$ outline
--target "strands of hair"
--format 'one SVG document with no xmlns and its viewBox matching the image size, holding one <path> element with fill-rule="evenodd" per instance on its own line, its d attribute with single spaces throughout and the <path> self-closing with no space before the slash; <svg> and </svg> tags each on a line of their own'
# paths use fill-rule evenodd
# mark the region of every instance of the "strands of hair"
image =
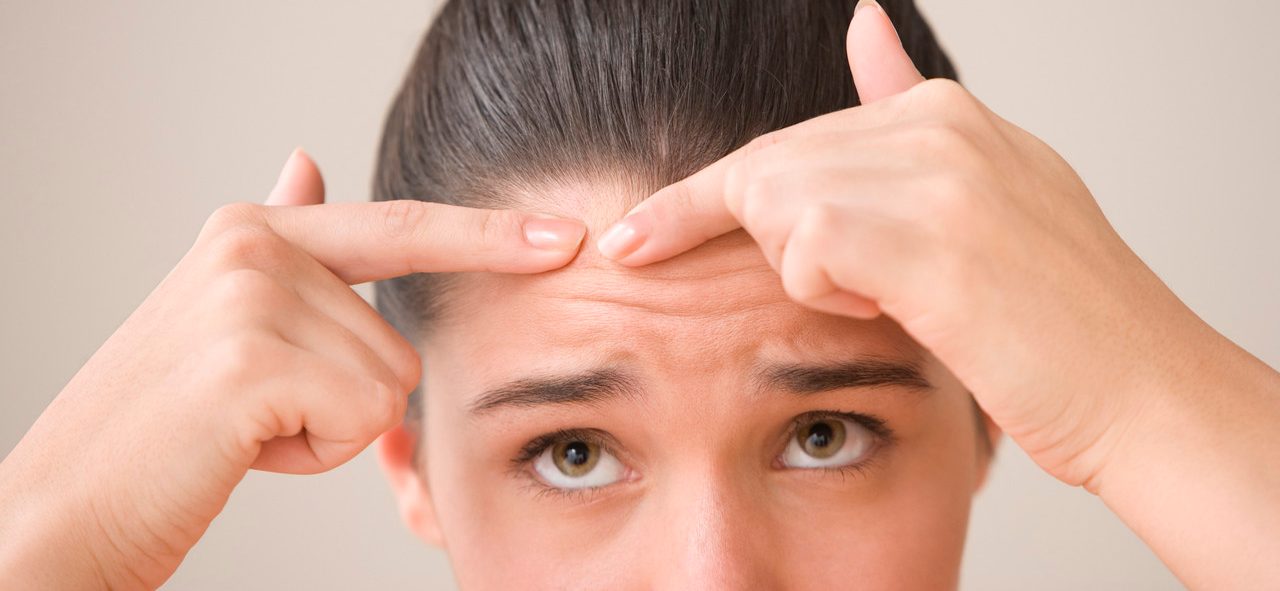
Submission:
<svg viewBox="0 0 1280 591">
<path fill-rule="evenodd" d="M 851 0 L 452 0 L 443 5 L 429 28 L 387 116 L 374 181 L 374 200 L 411 199 L 477 207 L 519 207 L 509 195 L 528 194 L 530 187 L 594 179 L 616 179 L 642 197 L 709 164 L 757 136 L 829 112 L 859 105 L 846 58 L 845 37 L 855 3 Z M 436 314 L 447 277 L 416 274 L 376 284 L 377 309 L 412 342 L 422 338 Z M 929 27 L 910 1 L 882 0 L 907 51 L 924 76 L 957 79 L 957 73 Z"/>
</svg>

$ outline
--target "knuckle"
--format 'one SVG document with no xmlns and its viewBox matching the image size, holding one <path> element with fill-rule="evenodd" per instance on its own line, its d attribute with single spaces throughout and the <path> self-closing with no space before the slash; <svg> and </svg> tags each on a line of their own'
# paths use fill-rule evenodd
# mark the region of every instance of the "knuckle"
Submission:
<svg viewBox="0 0 1280 591">
<path fill-rule="evenodd" d="M 966 134 L 956 123 L 945 119 L 931 121 L 913 126 L 908 133 L 908 140 L 914 149 L 924 154 L 935 164 L 938 158 L 950 158 L 968 152 L 975 147 Z"/>
<path fill-rule="evenodd" d="M 980 142 L 965 124 L 952 120 L 935 120 L 913 126 L 906 133 L 911 152 L 918 155 L 920 166 L 932 169 L 942 167 L 956 174 L 991 174 L 992 166 Z"/>
<path fill-rule="evenodd" d="M 746 161 L 762 151 L 781 143 L 783 138 L 780 133 L 774 131 L 759 135 L 751 139 L 743 148 L 742 152 L 743 156 L 742 161 Z"/>
<path fill-rule="evenodd" d="M 840 224 L 844 214 L 839 206 L 829 203 L 820 203 L 807 208 L 798 221 L 787 243 L 788 255 L 784 257 L 781 272 L 783 290 L 790 299 L 806 305 L 833 292 L 835 286 L 823 260 L 823 255 L 831 250 L 831 245 L 839 241 Z"/>
<path fill-rule="evenodd" d="M 760 227 L 768 218 L 768 214 L 774 193 L 774 181 L 768 178 L 756 177 L 747 182 L 742 191 L 742 223 L 749 228 Z"/>
<path fill-rule="evenodd" d="M 389 237 L 396 239 L 403 239 L 411 237 L 420 231 L 430 212 L 429 204 L 416 200 L 402 199 L 383 202 L 383 220 L 384 230 Z"/>
<path fill-rule="evenodd" d="M 928 205 L 924 220 L 929 228 L 937 233 L 959 228 L 968 228 L 972 230 L 975 219 L 976 199 L 976 192 L 967 178 L 957 174 L 937 174 L 925 180 Z"/>
<path fill-rule="evenodd" d="M 203 357 L 203 363 L 213 375 L 212 380 L 233 386 L 243 386 L 249 381 L 259 378 L 265 367 L 273 366 L 282 353 L 279 341 L 266 331 L 251 330 L 238 333 L 215 341 Z"/>
<path fill-rule="evenodd" d="M 371 410 L 369 415 L 372 427 L 379 432 L 383 431 L 397 424 L 403 418 L 406 402 L 406 395 L 401 392 L 399 386 L 384 379 L 372 379 L 369 387 L 372 391 Z"/>
<path fill-rule="evenodd" d="M 691 187 L 684 180 L 667 186 L 646 202 L 650 211 L 659 224 L 663 224 L 671 222 L 676 222 L 691 214 L 694 209 L 694 198 Z"/>
<path fill-rule="evenodd" d="M 724 188 L 726 205 L 733 214 L 740 217 L 740 221 L 744 220 L 746 204 L 750 194 L 754 190 L 752 186 L 758 181 L 757 168 L 749 164 L 754 159 L 748 158 L 743 158 L 734 162 L 727 168 Z"/>
<path fill-rule="evenodd" d="M 840 229 L 840 221 L 843 212 L 837 204 L 825 201 L 812 204 L 807 208 L 805 216 L 797 230 L 803 239 L 817 241 Z"/>
<path fill-rule="evenodd" d="M 264 227 L 243 225 L 223 231 L 209 241 L 206 251 L 207 258 L 221 268 L 255 268 L 268 269 L 278 267 L 290 259 L 291 249 L 286 241 Z"/>
<path fill-rule="evenodd" d="M 915 98 L 919 100 L 933 112 L 943 114 L 950 119 L 973 125 L 977 125 L 988 121 L 986 116 L 989 112 L 983 104 L 976 97 L 957 81 L 945 78 L 932 78 L 910 89 L 918 93 Z"/>
<path fill-rule="evenodd" d="M 924 98 L 932 104 L 950 105 L 968 101 L 972 99 L 972 95 L 958 82 L 948 78 L 938 77 L 928 79 L 914 86 L 909 90 Z"/>
<path fill-rule="evenodd" d="M 386 415 L 382 424 L 380 431 L 384 431 L 402 422 L 404 419 L 408 404 L 408 397 L 409 393 L 403 390 L 399 385 L 387 388 L 387 394 L 389 398 L 386 408 Z"/>
<path fill-rule="evenodd" d="M 510 242 L 511 237 L 519 235 L 522 217 L 513 210 L 485 210 L 480 218 L 477 232 L 479 241 L 487 249 L 491 250 Z"/>
<path fill-rule="evenodd" d="M 219 235 L 233 229 L 256 224 L 261 220 L 260 205 L 246 202 L 237 202 L 220 206 L 208 217 L 199 235 L 203 237 Z"/>
<path fill-rule="evenodd" d="M 395 347 L 395 353 L 396 359 L 392 360 L 392 367 L 397 370 L 397 375 L 405 376 L 407 382 L 414 384 L 421 380 L 422 370 L 422 361 L 416 349 L 406 340 L 400 339 L 403 341 Z"/>
<path fill-rule="evenodd" d="M 238 269 L 221 275 L 210 292 L 215 308 L 225 313 L 244 310 L 266 308 L 271 309 L 287 307 L 289 292 L 267 273 L 253 269 Z"/>
</svg>

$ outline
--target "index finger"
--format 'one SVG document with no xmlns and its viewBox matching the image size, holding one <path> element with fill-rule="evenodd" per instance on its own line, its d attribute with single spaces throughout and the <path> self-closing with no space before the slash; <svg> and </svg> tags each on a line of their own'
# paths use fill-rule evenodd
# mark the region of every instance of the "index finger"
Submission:
<svg viewBox="0 0 1280 591">
<path fill-rule="evenodd" d="M 666 259 L 691 249 L 713 238 L 741 227 L 737 212 L 743 176 L 750 174 L 752 159 L 783 155 L 791 141 L 817 134 L 863 130 L 879 127 L 901 120 L 907 103 L 902 94 L 828 113 L 763 134 L 695 173 L 652 194 L 601 235 L 596 245 L 603 256 L 629 266 L 639 266 Z"/>
<path fill-rule="evenodd" d="M 563 266 L 575 257 L 587 229 L 581 221 L 510 210 L 481 209 L 412 200 L 396 200 L 370 203 L 338 203 L 296 206 L 250 206 L 273 232 L 310 255 L 349 285 L 416 273 L 479 271 L 514 273 L 538 273 Z"/>
<path fill-rule="evenodd" d="M 715 237 L 740 227 L 740 223 L 729 210 L 723 197 L 724 180 L 728 170 L 741 156 L 740 149 L 688 177 L 665 187 L 647 198 L 604 232 L 597 241 L 597 247 L 602 255 L 627 265 L 638 266 L 665 259 L 690 249 Z"/>
<path fill-rule="evenodd" d="M 648 197 L 602 234 L 597 243 L 598 250 L 606 257 L 629 266 L 639 266 L 666 259 L 691 249 L 711 239 L 741 227 L 735 204 L 729 202 L 732 171 L 735 167 L 769 148 L 802 136 L 814 130 L 829 132 L 832 126 L 848 127 L 866 127 L 880 124 L 879 118 L 867 116 L 850 118 L 847 109 L 826 114 L 761 135 L 690 176 L 666 186 Z"/>
</svg>

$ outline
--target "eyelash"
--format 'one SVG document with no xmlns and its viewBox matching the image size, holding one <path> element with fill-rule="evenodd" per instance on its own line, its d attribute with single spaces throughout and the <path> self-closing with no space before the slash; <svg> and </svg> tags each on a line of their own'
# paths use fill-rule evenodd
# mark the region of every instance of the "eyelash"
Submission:
<svg viewBox="0 0 1280 591">
<path fill-rule="evenodd" d="M 784 445 L 792 439 L 801 425 L 817 420 L 828 419 L 843 419 L 856 423 L 871 432 L 874 438 L 871 449 L 864 460 L 847 466 L 806 468 L 802 470 L 827 475 L 838 475 L 846 479 L 849 475 L 863 477 L 882 460 L 885 450 L 898 442 L 894 431 L 888 427 L 885 421 L 877 416 L 853 412 L 820 410 L 803 413 L 794 418 L 783 440 Z"/>
<path fill-rule="evenodd" d="M 512 472 L 524 478 L 537 499 L 548 496 L 586 502 L 607 487 L 567 489 L 545 485 L 531 470 L 532 463 L 549 447 L 563 440 L 576 440 L 595 444 L 608 453 L 616 455 L 612 439 L 599 430 L 574 428 L 559 430 L 541 435 L 526 443 L 510 461 Z M 851 465 L 836 467 L 806 468 L 805 470 L 829 475 L 838 473 L 843 479 L 851 475 L 863 476 L 876 465 L 883 454 L 883 450 L 896 442 L 896 436 L 883 419 L 872 415 L 850 412 L 822 410 L 806 412 L 793 418 L 783 441 L 788 442 L 803 423 L 823 419 L 844 419 L 858 424 L 869 430 L 875 437 L 874 447 L 865 460 Z"/>
<path fill-rule="evenodd" d="M 532 473 L 532 463 L 548 448 L 563 440 L 575 440 L 595 444 L 608 453 L 615 454 L 613 442 L 607 435 L 596 429 L 575 429 L 558 430 L 537 437 L 525 444 L 511 461 L 512 471 L 525 479 L 537 498 L 551 496 L 583 502 L 589 501 L 593 496 L 608 487 L 602 487 L 567 489 L 547 485 Z"/>
</svg>

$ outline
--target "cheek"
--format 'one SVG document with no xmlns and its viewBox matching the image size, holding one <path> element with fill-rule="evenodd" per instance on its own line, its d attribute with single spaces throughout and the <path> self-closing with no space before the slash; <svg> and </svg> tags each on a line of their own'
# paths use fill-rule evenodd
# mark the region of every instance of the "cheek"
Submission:
<svg viewBox="0 0 1280 591">
<path fill-rule="evenodd" d="M 866 489 L 855 495 L 842 488 L 826 490 L 816 486 L 790 496 L 774 514 L 780 564 L 787 565 L 787 580 L 804 580 L 842 589 L 853 576 L 862 589 L 939 589 L 956 587 L 970 512 L 977 458 L 968 406 L 947 401 L 922 408 L 921 420 L 908 429 L 899 429 L 899 441 L 883 468 L 864 475 L 850 475 L 849 480 L 866 478 Z"/>
<path fill-rule="evenodd" d="M 534 498 L 534 493 L 524 488 L 525 481 L 511 475 L 503 458 L 496 456 L 491 449 L 472 444 L 477 434 L 470 428 L 457 403 L 446 398 L 448 373 L 428 374 L 427 391 L 440 394 L 434 398 L 427 396 L 423 455 L 426 475 L 444 544 L 461 589 L 508 589 L 531 588 L 564 589 L 619 589 L 618 581 L 644 580 L 636 575 L 617 578 L 627 566 L 626 554 L 619 554 L 615 536 L 608 530 L 609 518 L 621 512 L 601 507 L 588 512 L 573 511 L 569 504 Z"/>
<path fill-rule="evenodd" d="M 642 588 L 665 577 L 715 578 L 717 572 L 753 572 L 757 579 L 822 588 L 845 588 L 853 580 L 863 589 L 954 589 L 966 532 L 976 455 L 967 400 L 958 394 L 953 401 L 922 405 L 919 420 L 899 433 L 900 442 L 882 470 L 848 476 L 849 482 L 837 486 L 840 476 L 827 476 L 818 485 L 778 474 L 750 474 L 738 481 L 728 471 L 713 479 L 706 470 L 680 478 L 655 478 L 632 494 L 583 504 L 547 498 L 537 499 L 502 477 L 477 469 L 462 454 L 427 454 L 442 527 L 455 571 L 464 588 L 521 588 L 533 582 L 544 588 Z M 458 449 L 457 421 L 442 420 L 430 426 L 439 437 L 427 441 L 437 449 Z"/>
</svg>

